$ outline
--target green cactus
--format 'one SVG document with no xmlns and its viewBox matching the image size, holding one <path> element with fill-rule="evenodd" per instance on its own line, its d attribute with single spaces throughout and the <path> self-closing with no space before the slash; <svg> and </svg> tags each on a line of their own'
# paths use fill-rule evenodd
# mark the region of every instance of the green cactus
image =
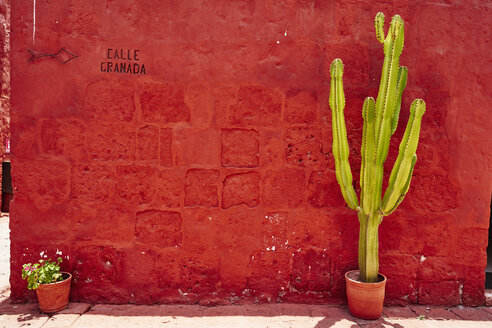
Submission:
<svg viewBox="0 0 492 328">
<path fill-rule="evenodd" d="M 390 139 L 397 127 L 401 104 L 402 95 L 407 79 L 407 68 L 399 65 L 399 58 L 403 50 L 404 38 L 404 22 L 398 14 L 393 17 L 386 37 L 384 37 L 384 14 L 378 13 L 375 19 L 376 38 L 382 43 L 385 55 L 378 96 L 376 102 L 371 96 L 365 99 L 362 111 L 364 122 L 362 139 L 360 183 L 361 188 L 360 203 L 355 192 L 352 181 L 352 173 L 348 159 L 349 151 L 344 115 L 345 100 L 342 81 L 343 63 L 339 58 L 332 62 L 330 70 L 331 80 L 329 103 L 332 111 L 333 153 L 335 159 L 336 175 L 343 196 L 349 207 L 357 211 L 360 224 L 359 243 L 359 258 L 360 279 L 365 282 L 376 282 L 379 270 L 378 249 L 378 229 L 383 217 L 392 213 L 402 201 L 409 188 L 410 182 L 417 157 L 416 154 L 422 117 L 425 111 L 425 102 L 420 99 L 415 99 L 410 108 L 410 115 L 403 138 L 400 143 L 399 154 L 390 175 L 387 189 L 382 198 L 383 166 L 388 154 Z"/>
</svg>

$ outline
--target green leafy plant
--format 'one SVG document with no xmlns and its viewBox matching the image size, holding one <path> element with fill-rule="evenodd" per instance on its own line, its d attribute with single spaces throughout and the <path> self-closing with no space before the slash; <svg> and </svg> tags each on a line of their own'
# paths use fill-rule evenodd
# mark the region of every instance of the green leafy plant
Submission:
<svg viewBox="0 0 492 328">
<path fill-rule="evenodd" d="M 38 288 L 40 284 L 46 284 L 55 282 L 63 280 L 62 274 L 60 272 L 60 268 L 59 264 L 62 263 L 62 259 L 63 258 L 59 257 L 56 262 L 50 259 L 46 261 L 41 259 L 38 263 L 33 264 L 29 263 L 23 265 L 22 272 L 22 278 L 27 280 L 28 285 L 26 286 L 29 290 Z"/>
<path fill-rule="evenodd" d="M 378 96 L 376 101 L 371 97 L 366 98 L 363 105 L 362 114 L 364 121 L 362 140 L 360 182 L 361 191 L 360 203 L 354 189 L 349 161 L 349 149 L 344 118 L 345 99 L 342 80 L 343 64 L 339 58 L 332 62 L 330 69 L 331 81 L 329 103 L 332 111 L 333 153 L 335 159 L 336 175 L 343 196 L 349 207 L 357 211 L 360 224 L 358 261 L 361 282 L 376 282 L 379 273 L 378 246 L 378 228 L 384 216 L 391 214 L 402 201 L 409 188 L 413 171 L 417 158 L 416 154 L 422 117 L 425 111 L 425 102 L 421 99 L 414 100 L 410 108 L 410 114 L 406 129 L 399 148 L 399 153 L 389 178 L 388 186 L 382 198 L 383 166 L 387 156 L 391 137 L 397 128 L 402 96 L 407 80 L 407 68 L 399 65 L 399 58 L 403 50 L 404 38 L 404 22 L 399 15 L 393 16 L 388 33 L 384 38 L 384 13 L 377 13 L 375 20 L 376 38 L 382 43 L 385 55 Z"/>
</svg>

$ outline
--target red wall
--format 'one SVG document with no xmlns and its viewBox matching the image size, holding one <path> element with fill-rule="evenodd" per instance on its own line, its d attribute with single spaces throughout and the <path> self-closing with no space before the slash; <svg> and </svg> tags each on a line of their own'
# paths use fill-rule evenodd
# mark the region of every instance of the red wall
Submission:
<svg viewBox="0 0 492 328">
<path fill-rule="evenodd" d="M 406 22 L 405 47 L 401 62 L 409 68 L 409 80 L 404 97 L 400 125 L 392 144 L 386 171 L 390 171 L 408 116 L 409 103 L 417 96 L 428 102 L 411 190 L 397 212 L 383 221 L 380 231 L 380 270 L 388 276 L 387 303 L 482 304 L 492 175 L 489 132 L 492 128 L 489 116 L 491 93 L 490 4 L 482 1 L 141 1 L 81 1 L 37 1 L 33 34 L 33 6 L 28 0 L 12 2 L 12 129 L 14 200 L 11 206 L 11 271 L 12 299 L 19 301 L 33 297 L 19 276 L 22 263 L 36 260 L 42 250 L 53 257 L 57 249 L 64 254 L 63 268 L 74 273 L 72 300 L 123 303 L 177 302 L 210 304 L 246 302 L 343 302 L 345 270 L 356 268 L 358 229 L 357 215 L 345 206 L 336 182 L 331 147 L 331 113 L 328 106 L 329 64 L 338 56 L 345 62 L 346 115 L 354 180 L 358 180 L 362 126 L 361 105 L 366 95 L 377 95 L 383 51 L 375 36 L 372 18 L 381 10 L 389 20 L 397 12 Z M 102 72 L 107 66 L 108 49 L 121 49 L 133 59 L 111 61 L 145 66 L 145 74 Z M 44 54 L 55 54 L 61 47 L 78 56 L 63 65 L 54 58 L 29 59 L 28 48 Z"/>
</svg>

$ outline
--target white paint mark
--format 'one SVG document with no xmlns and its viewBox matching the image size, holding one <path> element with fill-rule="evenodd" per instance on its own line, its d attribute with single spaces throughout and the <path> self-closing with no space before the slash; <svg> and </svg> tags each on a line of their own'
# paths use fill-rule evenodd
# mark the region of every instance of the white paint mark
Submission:
<svg viewBox="0 0 492 328">
<path fill-rule="evenodd" d="M 284 33 L 285 38 L 287 35 L 287 29 Z"/>
<path fill-rule="evenodd" d="M 43 250 L 40 254 L 41 258 L 44 254 L 44 251 Z"/>
<path fill-rule="evenodd" d="M 281 43 L 279 42 L 281 41 L 276 41 L 277 44 Z"/>
<path fill-rule="evenodd" d="M 62 255 L 62 252 L 61 251 L 57 249 L 56 254 L 58 255 Z"/>
<path fill-rule="evenodd" d="M 275 251 L 275 246 L 272 246 L 271 250 L 274 251 Z"/>
<path fill-rule="evenodd" d="M 421 255 L 420 262 L 421 263 L 423 263 L 426 259 L 427 258 L 423 255 Z"/>
<path fill-rule="evenodd" d="M 144 255 L 146 253 L 143 251 L 140 253 Z"/>
<path fill-rule="evenodd" d="M 33 42 L 33 46 L 35 45 L 35 41 L 36 25 L 36 0 L 33 0 L 33 37 L 32 35 Z"/>
</svg>

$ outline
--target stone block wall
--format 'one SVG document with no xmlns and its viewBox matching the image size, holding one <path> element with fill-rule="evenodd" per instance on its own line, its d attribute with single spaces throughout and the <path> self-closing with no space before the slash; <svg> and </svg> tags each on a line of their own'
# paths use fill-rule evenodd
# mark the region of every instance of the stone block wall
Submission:
<svg viewBox="0 0 492 328">
<path fill-rule="evenodd" d="M 328 105 L 329 63 L 338 56 L 345 62 L 346 116 L 354 180 L 358 189 L 363 98 L 377 93 L 383 52 L 373 30 L 373 17 L 382 10 L 388 18 L 398 12 L 406 22 L 406 41 L 401 63 L 409 67 L 409 79 L 403 101 L 400 125 L 393 139 L 387 164 L 387 173 L 395 159 L 412 99 L 419 96 L 428 102 L 411 190 L 397 212 L 383 221 L 380 231 L 381 272 L 388 276 L 387 302 L 391 304 L 483 304 L 492 156 L 487 139 L 491 126 L 487 116 L 491 92 L 487 77 L 491 75 L 487 25 L 489 6 L 483 2 L 397 1 L 131 1 L 88 0 L 83 2 L 17 2 L 12 3 L 12 131 L 14 200 L 11 206 L 11 271 L 12 299 L 19 302 L 33 297 L 20 278 L 21 264 L 37 260 L 41 252 L 53 258 L 58 251 L 64 259 L 63 268 L 74 273 L 71 300 L 118 303 L 183 303 L 224 304 L 247 302 L 344 302 L 344 272 L 357 266 L 358 224 L 356 214 L 346 207 L 336 182 L 331 145 L 331 113 Z M 31 58 L 28 49 L 52 57 Z"/>
</svg>

